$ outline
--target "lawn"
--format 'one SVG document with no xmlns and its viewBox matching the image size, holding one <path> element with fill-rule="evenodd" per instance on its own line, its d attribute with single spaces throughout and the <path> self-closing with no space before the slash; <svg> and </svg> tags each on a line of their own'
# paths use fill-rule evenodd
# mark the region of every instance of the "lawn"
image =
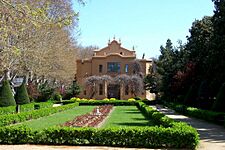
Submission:
<svg viewBox="0 0 225 150">
<path fill-rule="evenodd" d="M 125 127 L 139 127 L 154 126 L 153 122 L 148 121 L 142 114 L 138 109 L 136 106 L 116 106 L 115 108 L 114 106 L 114 111 L 112 112 L 110 117 L 107 119 L 105 123 L 102 127 L 102 128 L 109 127 L 118 126 Z"/>
<path fill-rule="evenodd" d="M 39 130 L 42 129 L 49 127 L 54 126 L 61 124 L 62 124 L 67 121 L 72 120 L 77 116 L 87 113 L 91 112 L 94 108 L 96 106 L 79 106 L 72 109 L 65 111 L 54 114 L 50 116 L 48 116 L 33 120 L 21 123 L 22 124 L 15 125 L 18 126 L 25 125 L 31 128 Z"/>
</svg>

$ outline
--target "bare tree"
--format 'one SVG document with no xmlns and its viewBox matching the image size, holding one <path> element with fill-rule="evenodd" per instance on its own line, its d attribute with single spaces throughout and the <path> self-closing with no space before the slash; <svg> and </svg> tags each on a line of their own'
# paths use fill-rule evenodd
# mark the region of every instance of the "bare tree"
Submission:
<svg viewBox="0 0 225 150">
<path fill-rule="evenodd" d="M 96 46 L 92 46 L 84 47 L 80 46 L 78 52 L 79 59 L 89 59 L 93 56 L 94 52 L 94 50 L 98 49 L 98 47 Z"/>
<path fill-rule="evenodd" d="M 130 85 L 131 93 L 136 97 L 144 91 L 143 79 L 139 76 L 137 75 L 132 75 L 130 78 Z"/>
</svg>

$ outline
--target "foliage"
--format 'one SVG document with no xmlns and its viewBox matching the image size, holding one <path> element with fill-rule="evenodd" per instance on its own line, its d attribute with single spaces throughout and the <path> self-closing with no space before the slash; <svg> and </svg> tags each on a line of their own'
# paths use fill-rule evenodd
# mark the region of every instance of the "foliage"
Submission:
<svg viewBox="0 0 225 150">
<path fill-rule="evenodd" d="M 16 104 L 11 88 L 8 80 L 4 80 L 2 83 L 2 87 L 0 89 L 0 107 L 4 107 L 16 105 Z"/>
<path fill-rule="evenodd" d="M 225 113 L 221 112 L 218 112 L 206 110 L 201 109 L 192 107 L 189 107 L 185 105 L 173 103 L 165 103 L 167 106 L 173 109 L 178 112 L 183 114 L 189 116 L 201 119 L 211 122 L 219 124 L 224 124 Z"/>
<path fill-rule="evenodd" d="M 129 102 L 133 102 L 137 100 L 133 98 L 129 98 L 128 100 Z"/>
<path fill-rule="evenodd" d="M 53 106 L 53 103 L 51 102 L 44 102 L 40 103 L 32 103 L 20 105 L 20 112 L 25 112 L 34 110 L 34 107 L 35 105 L 41 109 L 44 108 L 48 108 Z M 16 106 L 9 106 L 7 107 L 0 107 L 0 115 L 7 114 L 12 114 L 16 113 Z"/>
<path fill-rule="evenodd" d="M 110 99 L 106 98 L 102 99 L 105 101 L 109 101 L 111 98 Z"/>
<path fill-rule="evenodd" d="M 49 0 L 41 0 L 35 1 L 25 0 L 0 0 L 0 16 L 1 24 L 0 31 L 2 35 L 0 41 L 1 45 L 0 58 L 1 62 L 0 67 L 0 72 L 4 72 L 4 76 L 8 79 L 19 73 L 27 77 L 34 82 L 42 80 L 46 78 L 50 80 L 56 79 L 59 81 L 64 82 L 72 80 L 75 72 L 75 64 L 77 47 L 76 46 L 76 41 L 74 37 L 74 31 L 77 33 L 78 13 L 73 10 L 71 0 L 64 1 L 64 0 L 53 1 Z M 78 0 L 77 3 L 83 3 L 83 0 Z"/>
<path fill-rule="evenodd" d="M 158 111 L 154 111 L 148 106 L 141 102 L 139 104 L 140 108 L 150 115 L 157 116 L 157 118 L 162 120 L 158 122 L 164 122 L 164 124 L 173 122 L 172 127 L 168 128 L 162 127 L 135 127 L 123 128 L 119 127 L 98 129 L 92 128 L 83 128 L 55 127 L 49 128 L 42 130 L 36 131 L 26 127 L 4 127 L 0 128 L 0 134 L 1 144 L 15 144 L 19 143 L 42 144 L 52 144 L 75 145 L 96 145 L 109 146 L 132 147 L 159 148 L 189 148 L 193 149 L 197 146 L 199 139 L 197 131 L 193 128 L 184 123 L 177 123 L 167 119 L 162 119 L 166 117 L 159 114 L 158 115 L 154 114 Z M 22 138 L 16 134 L 23 135 Z M 22 131 L 23 134 L 19 133 Z"/>
<path fill-rule="evenodd" d="M 30 100 L 28 95 L 27 88 L 24 82 L 23 81 L 22 85 L 17 88 L 15 98 L 17 104 L 22 105 L 20 104 L 25 104 L 30 103 Z"/>
<path fill-rule="evenodd" d="M 225 70 L 220 68 L 225 68 L 225 39 L 225 26 L 224 28 L 225 20 L 225 1 L 217 0 L 213 0 L 215 7 L 214 16 L 206 16 L 199 20 L 195 20 L 192 25 L 190 30 L 190 36 L 187 37 L 187 44 L 181 44 L 180 42 L 178 47 L 173 47 L 171 40 L 167 40 L 165 47 L 161 46 L 160 49 L 161 54 L 159 57 L 157 64 L 157 71 L 161 77 L 160 86 L 160 93 L 164 95 L 164 100 L 170 101 L 181 102 L 188 102 L 183 98 L 187 97 L 192 100 L 185 104 L 191 105 L 196 107 L 205 108 L 210 110 L 213 102 L 219 91 L 221 86 L 225 83 Z M 150 76 L 148 82 L 149 84 L 153 80 Z M 218 111 L 222 111 L 218 107 Z M 197 92 L 190 92 L 195 91 Z"/>
<path fill-rule="evenodd" d="M 78 103 L 72 103 L 74 104 L 70 104 L 58 107 L 47 108 L 39 109 L 40 110 L 35 110 L 27 112 L 22 112 L 18 114 L 13 114 L 1 115 L 0 118 L 0 126 L 4 126 L 17 123 L 26 121 L 27 120 L 36 119 L 41 117 L 46 116 L 59 112 L 73 108 L 79 105 Z"/>
<path fill-rule="evenodd" d="M 50 100 L 55 101 L 62 101 L 62 97 L 60 93 L 56 92 L 54 92 L 51 97 Z"/>
<path fill-rule="evenodd" d="M 193 85 L 191 86 L 190 87 L 185 96 L 184 95 L 184 99 L 183 103 L 186 105 L 193 105 L 197 94 L 197 92 L 196 87 L 195 89 Z"/>
<path fill-rule="evenodd" d="M 50 128 L 40 131 L 35 131 L 29 128 L 25 127 L 8 127 L 0 128 L 0 134 L 1 144 L 20 144 L 24 143 L 37 144 L 43 144 L 66 145 L 92 145 L 109 146 L 132 147 L 158 148 L 185 148 L 194 149 L 197 145 L 198 141 L 197 134 L 187 127 L 182 127 L 177 125 L 177 128 L 150 127 L 148 128 L 110 128 L 102 129 L 86 128 L 54 127 Z"/>
<path fill-rule="evenodd" d="M 0 107 L 0 115 L 7 114 L 11 114 L 16 113 L 16 106 L 9 106 L 7 107 Z M 30 111 L 34 109 L 34 103 L 29 103 L 31 104 L 25 104 L 20 106 L 20 112 Z"/>
<path fill-rule="evenodd" d="M 221 87 L 217 95 L 216 100 L 212 108 L 213 110 L 218 111 L 225 112 L 225 108 L 224 110 L 225 106 L 225 82 Z"/>
<path fill-rule="evenodd" d="M 38 86 L 32 82 L 30 81 L 29 80 L 27 87 L 27 91 L 31 101 L 37 100 L 40 95 L 39 91 L 38 90 Z"/>
<path fill-rule="evenodd" d="M 90 93 L 89 97 L 92 98 L 94 97 L 97 92 L 97 90 L 98 84 L 107 82 L 107 84 L 112 83 L 116 84 L 120 84 L 120 86 L 124 86 L 129 85 L 130 89 L 130 92 L 136 97 L 143 92 L 144 88 L 143 82 L 143 78 L 139 75 L 141 74 L 136 74 L 129 76 L 125 74 L 120 74 L 122 75 L 117 75 L 117 76 L 113 78 L 107 75 L 99 76 L 90 76 L 85 79 L 85 85 L 88 90 L 88 93 Z"/>
<path fill-rule="evenodd" d="M 50 99 L 54 92 L 54 88 L 50 86 L 46 81 L 45 83 L 44 83 L 40 85 L 39 84 L 38 90 L 40 94 L 37 100 L 38 102 L 42 102 L 46 101 Z"/>
<path fill-rule="evenodd" d="M 75 96 L 79 95 L 80 91 L 81 91 L 80 86 L 77 84 L 77 80 L 75 80 L 71 83 L 73 84 L 66 90 L 65 96 L 64 94 L 63 99 L 69 99 L 73 97 L 77 97 Z"/>
</svg>

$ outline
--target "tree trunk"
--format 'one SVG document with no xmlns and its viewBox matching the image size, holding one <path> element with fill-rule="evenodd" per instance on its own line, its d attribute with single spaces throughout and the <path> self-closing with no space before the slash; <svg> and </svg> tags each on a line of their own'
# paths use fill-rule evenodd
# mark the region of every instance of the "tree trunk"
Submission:
<svg viewBox="0 0 225 150">
<path fill-rule="evenodd" d="M 10 71 L 11 70 L 8 69 L 4 70 L 4 79 L 2 80 L 9 80 L 10 82 Z"/>
</svg>

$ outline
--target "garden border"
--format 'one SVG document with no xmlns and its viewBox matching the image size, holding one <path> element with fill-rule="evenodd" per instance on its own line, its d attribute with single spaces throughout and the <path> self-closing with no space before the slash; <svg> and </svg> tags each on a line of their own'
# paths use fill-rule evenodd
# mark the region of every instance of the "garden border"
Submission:
<svg viewBox="0 0 225 150">
<path fill-rule="evenodd" d="M 156 122 L 159 126 L 140 128 L 131 128 L 133 127 L 125 128 L 119 128 L 121 127 L 111 128 L 98 129 L 92 128 L 78 128 L 58 127 L 48 128 L 44 130 L 38 131 L 33 130 L 24 126 L 20 127 L 0 127 L 0 144 L 22 144 L 27 143 L 32 144 L 36 144 L 73 145 L 94 145 L 109 146 L 132 147 L 159 148 L 184 148 L 195 149 L 199 141 L 199 137 L 197 131 L 192 127 L 186 124 L 187 123 L 175 122 L 174 120 L 167 117 L 163 114 L 155 110 L 142 102 L 131 102 L 136 104 L 140 110 L 144 113 L 147 118 L 152 119 Z"/>
</svg>

